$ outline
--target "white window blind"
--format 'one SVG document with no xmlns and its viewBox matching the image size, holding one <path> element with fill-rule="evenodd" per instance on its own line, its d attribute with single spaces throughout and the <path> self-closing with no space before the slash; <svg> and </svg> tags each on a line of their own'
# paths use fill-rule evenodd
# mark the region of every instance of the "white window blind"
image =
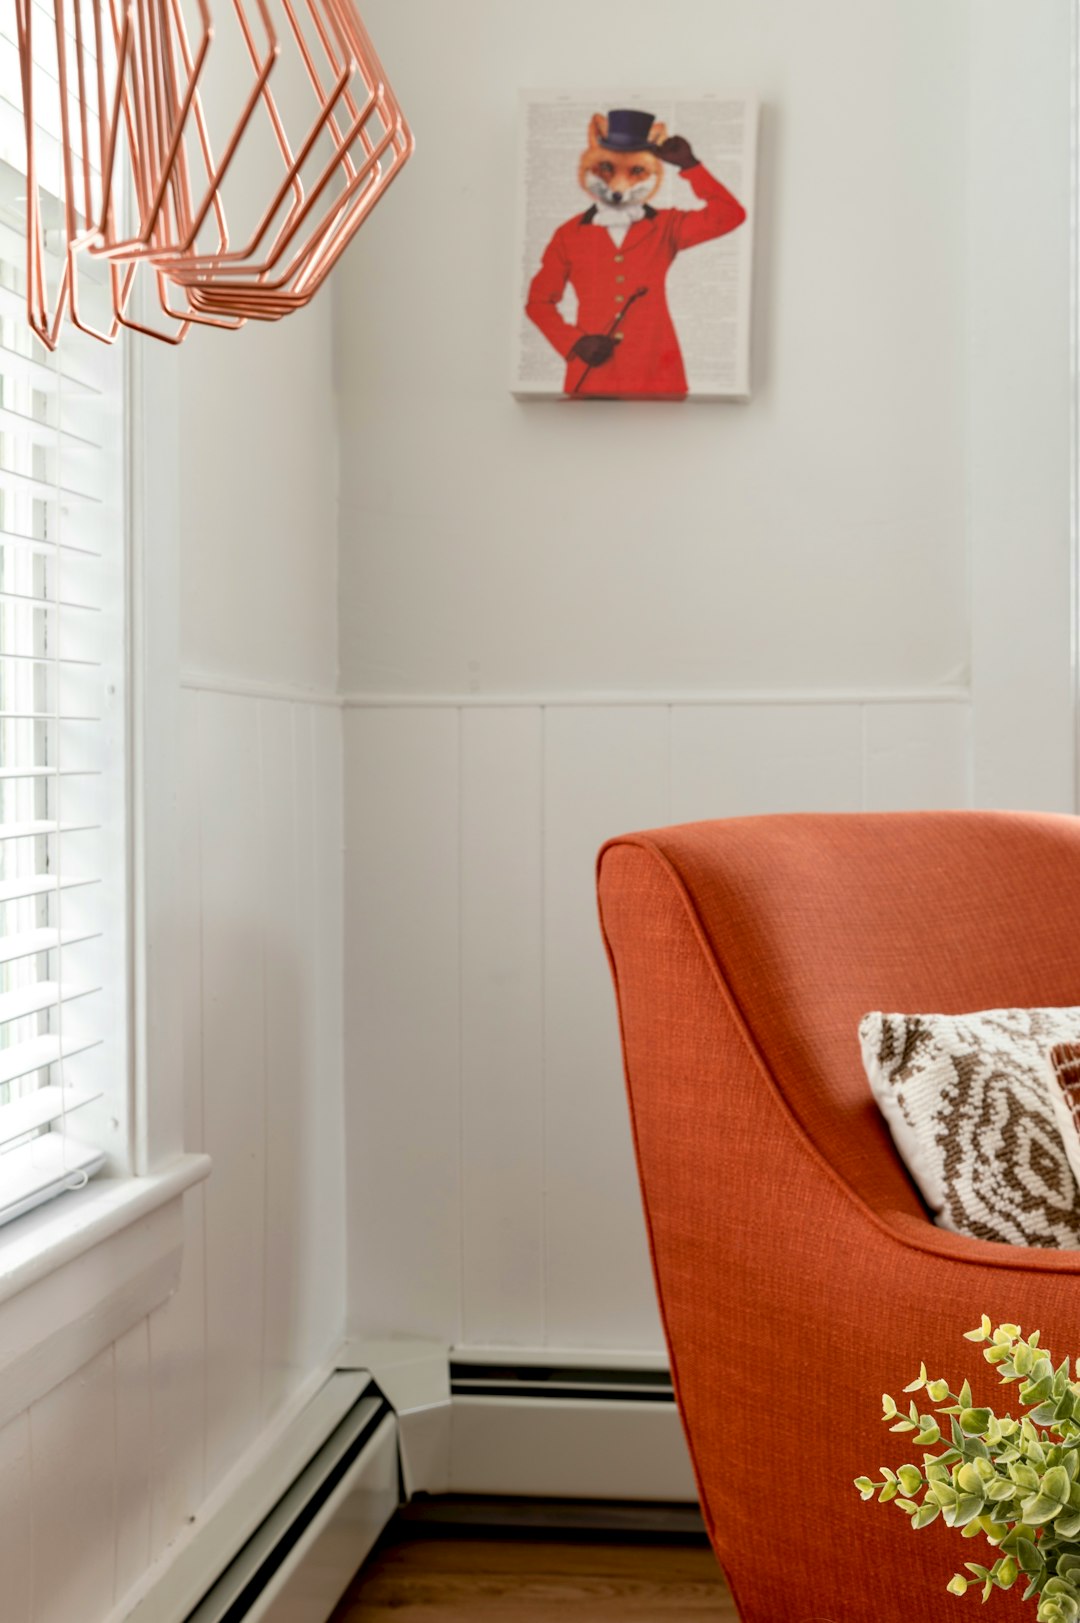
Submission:
<svg viewBox="0 0 1080 1623">
<path fill-rule="evenodd" d="M 101 1167 L 125 1168 L 127 1137 L 126 729 L 125 720 L 126 579 L 123 502 L 123 371 L 120 353 L 73 333 L 52 356 L 32 337 L 25 319 L 24 179 L 19 172 L 21 100 L 13 7 L 0 8 L 0 1224 L 84 1181 Z M 49 98 L 47 61 L 35 102 L 37 117 L 57 123 L 57 97 Z M 32 0 L 43 35 L 51 22 L 51 8 Z"/>
</svg>

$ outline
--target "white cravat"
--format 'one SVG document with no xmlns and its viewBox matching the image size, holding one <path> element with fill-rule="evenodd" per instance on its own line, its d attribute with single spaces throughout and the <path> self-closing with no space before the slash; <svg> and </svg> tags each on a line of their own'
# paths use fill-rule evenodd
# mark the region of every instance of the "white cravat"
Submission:
<svg viewBox="0 0 1080 1623">
<path fill-rule="evenodd" d="M 594 223 L 608 229 L 617 248 L 621 248 L 630 226 L 645 218 L 645 204 L 625 205 L 608 205 L 598 202 L 595 206 Z"/>
</svg>

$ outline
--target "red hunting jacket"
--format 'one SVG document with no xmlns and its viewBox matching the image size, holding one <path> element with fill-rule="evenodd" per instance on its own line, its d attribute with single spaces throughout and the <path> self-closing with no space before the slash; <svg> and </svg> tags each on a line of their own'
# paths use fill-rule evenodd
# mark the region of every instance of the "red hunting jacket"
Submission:
<svg viewBox="0 0 1080 1623">
<path fill-rule="evenodd" d="M 632 225 L 618 250 L 607 227 L 594 225 L 595 207 L 563 224 L 556 232 L 544 254 L 540 270 L 531 283 L 526 310 L 530 318 L 564 359 L 582 335 L 607 333 L 624 303 L 642 286 L 649 291 L 632 305 L 617 332 L 618 346 L 612 360 L 588 372 L 580 359 L 568 360 L 565 390 L 579 396 L 679 397 L 687 393 L 687 380 L 680 347 L 666 299 L 666 272 L 679 252 L 734 231 L 746 218 L 746 210 L 722 184 L 699 163 L 682 174 L 706 207 L 692 210 L 646 208 L 646 218 Z M 566 322 L 557 310 L 569 283 L 579 297 L 577 325 Z"/>
</svg>

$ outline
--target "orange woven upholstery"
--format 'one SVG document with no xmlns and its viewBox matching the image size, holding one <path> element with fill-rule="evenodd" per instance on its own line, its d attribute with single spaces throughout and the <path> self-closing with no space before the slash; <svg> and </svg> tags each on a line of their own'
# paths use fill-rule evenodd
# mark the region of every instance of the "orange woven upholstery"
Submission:
<svg viewBox="0 0 1080 1623">
<path fill-rule="evenodd" d="M 954 1569 L 988 1551 L 937 1524 L 915 1535 L 899 1510 L 860 1503 L 851 1479 L 908 1459 L 912 1445 L 880 1424 L 879 1395 L 901 1390 L 924 1358 L 934 1374 L 971 1378 L 977 1400 L 997 1401 L 998 1381 L 962 1334 L 985 1314 L 1036 1329 L 1059 1357 L 1080 1352 L 1080 1253 L 1037 1251 L 965 1240 L 931 1226 L 873 1105 L 860 1060 L 856 1026 L 868 1010 L 953 1013 L 1004 1006 L 1080 1005 L 1080 822 L 1063 817 L 961 812 L 854 816 L 787 816 L 706 823 L 630 836 L 606 844 L 599 859 L 600 914 L 616 987 L 637 1156 L 659 1299 L 678 1397 L 710 1534 L 746 1623 L 935 1623 L 963 1615 L 944 1587 Z M 1025 1617 L 1018 1590 L 992 1596 L 987 1618 Z M 805 1486 L 793 1497 L 771 1462 L 778 1455 Z"/>
</svg>

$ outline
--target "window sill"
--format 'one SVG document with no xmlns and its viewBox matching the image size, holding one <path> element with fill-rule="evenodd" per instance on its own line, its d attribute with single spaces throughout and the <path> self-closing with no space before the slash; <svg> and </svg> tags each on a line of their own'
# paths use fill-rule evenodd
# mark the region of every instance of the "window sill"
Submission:
<svg viewBox="0 0 1080 1623">
<path fill-rule="evenodd" d="M 66 1195 L 16 1221 L 0 1238 L 0 1427 L 84 1365 L 167 1299 L 178 1285 L 183 1243 L 182 1194 L 210 1173 L 209 1157 L 187 1154 L 147 1177 L 93 1180 L 83 1191 Z"/>
</svg>

